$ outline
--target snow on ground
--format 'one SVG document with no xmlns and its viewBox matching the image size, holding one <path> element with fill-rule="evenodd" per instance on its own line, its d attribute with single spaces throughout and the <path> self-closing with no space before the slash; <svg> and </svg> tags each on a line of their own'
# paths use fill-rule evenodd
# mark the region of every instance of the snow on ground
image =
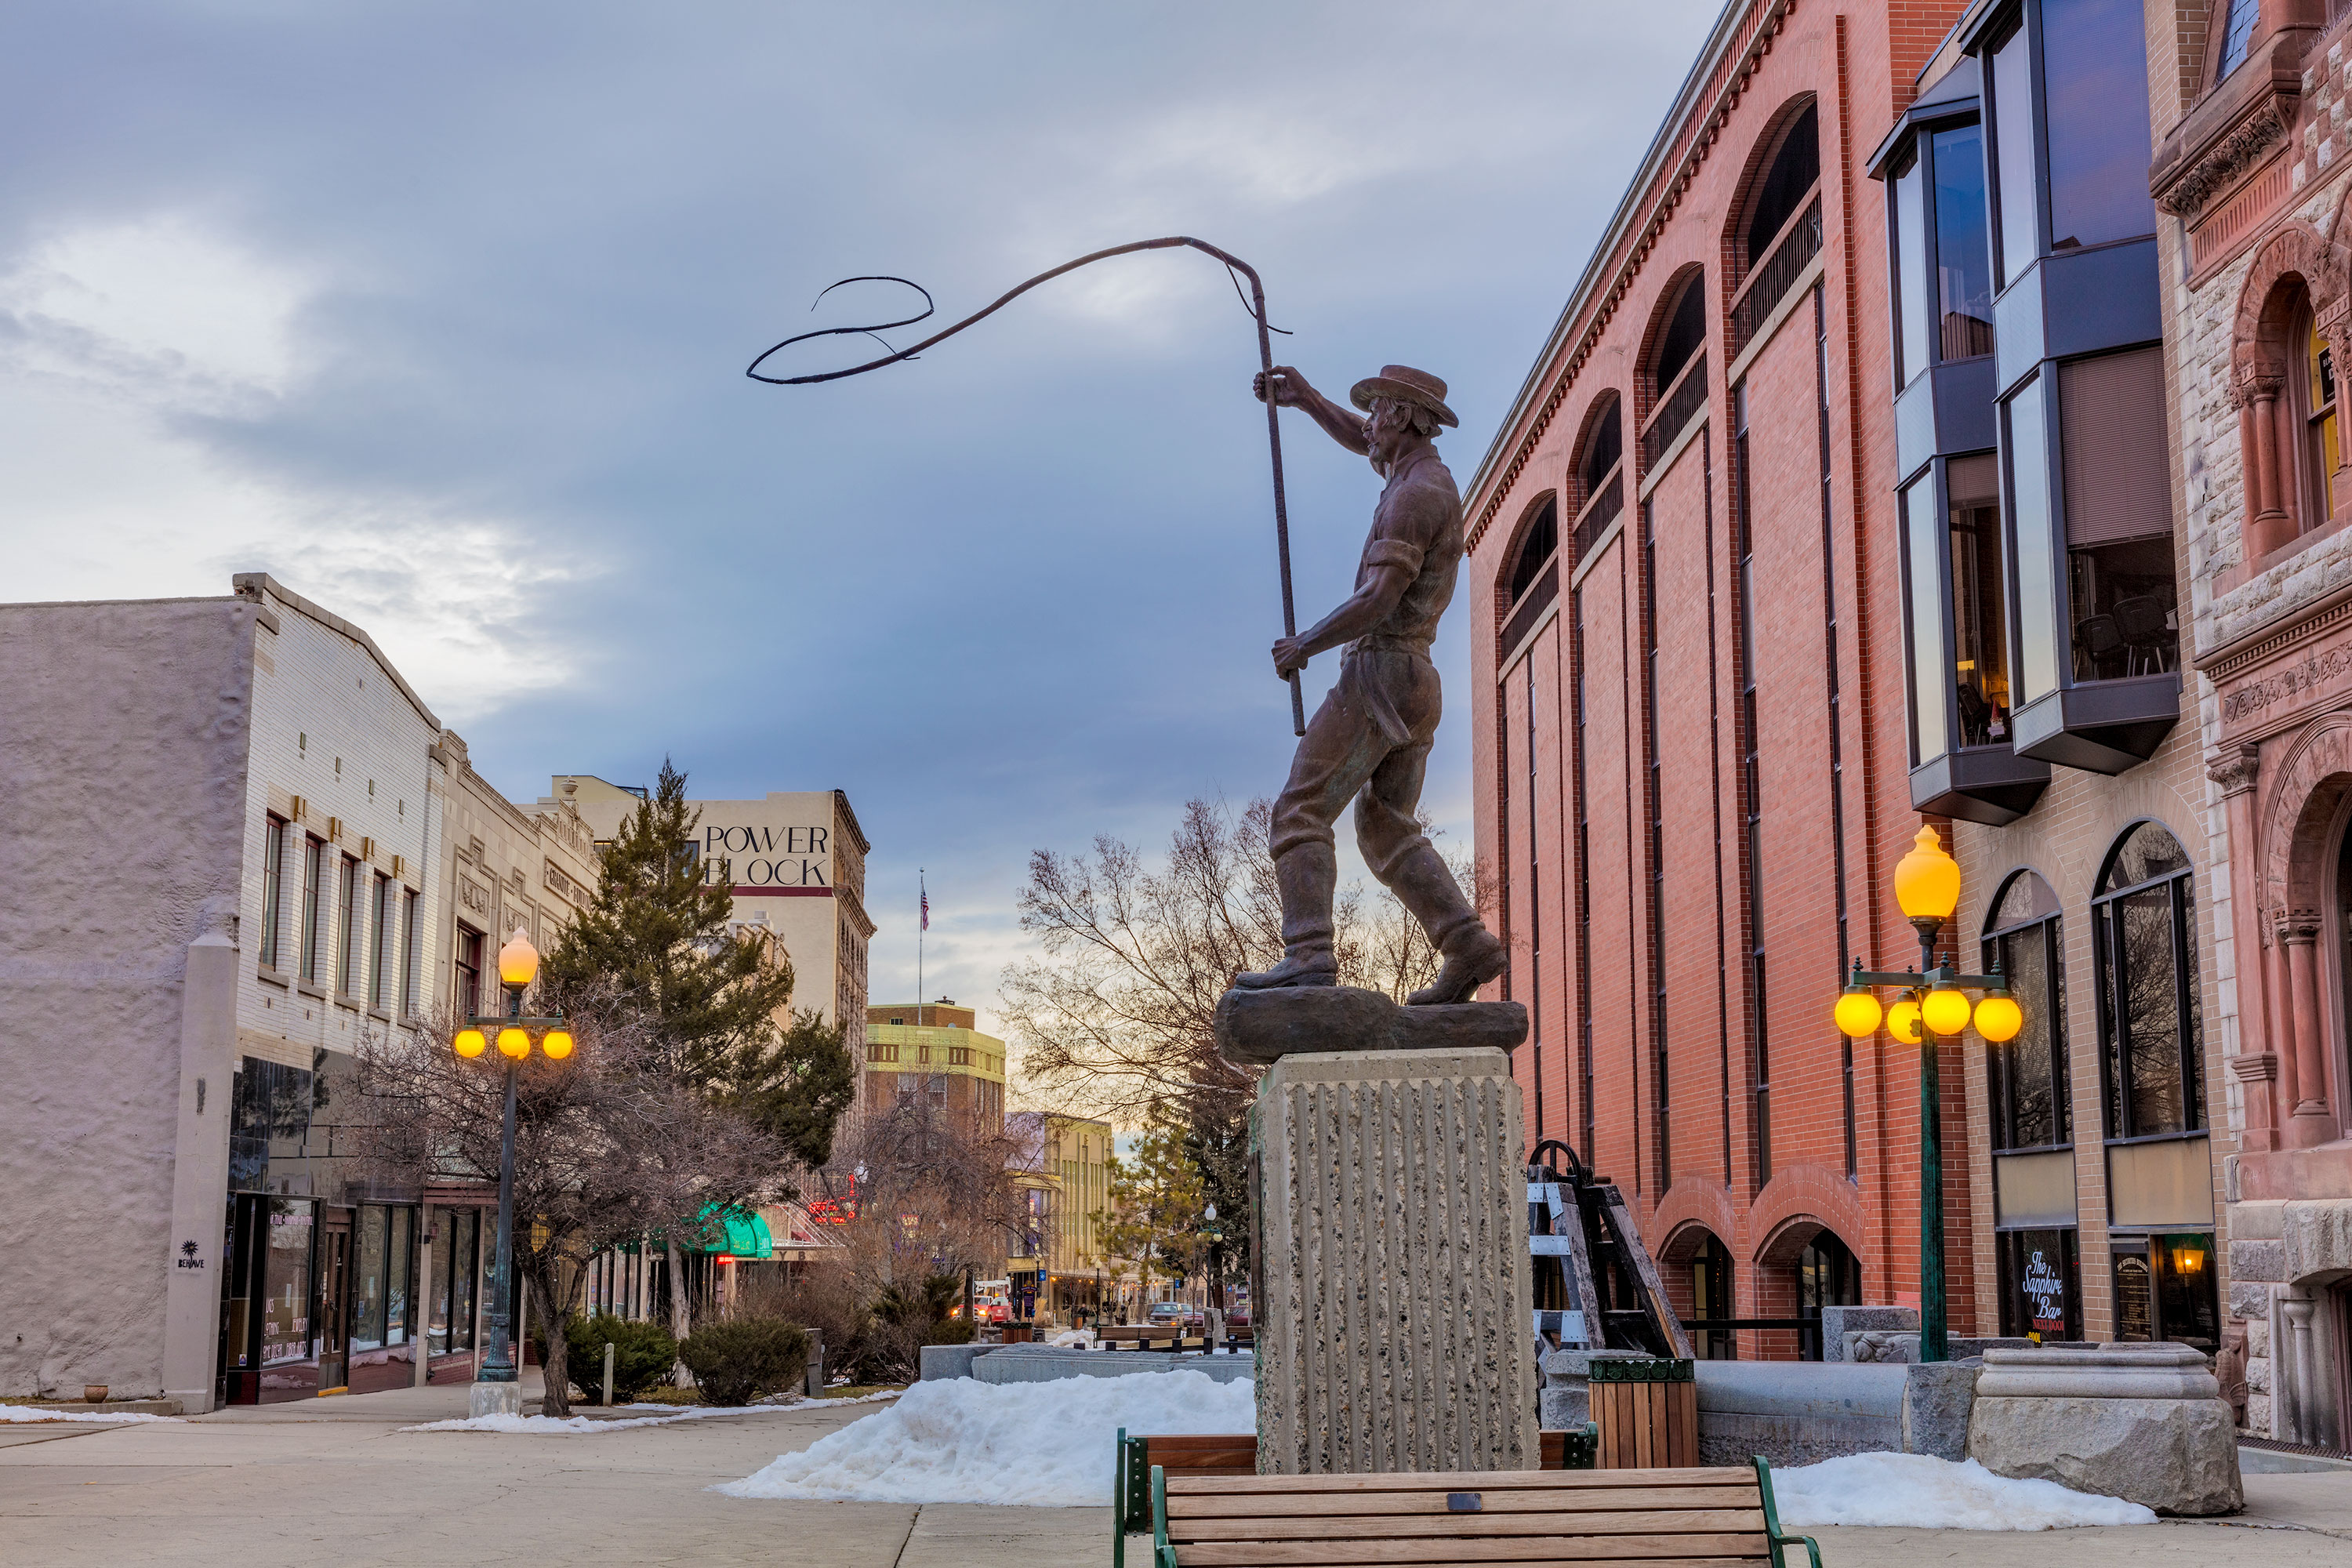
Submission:
<svg viewBox="0 0 2352 1568">
<path fill-rule="evenodd" d="M 1131 1434 L 1253 1433 L 1255 1422 L 1253 1385 L 1245 1380 L 1222 1384 L 1196 1371 L 1177 1371 L 995 1385 L 966 1378 L 919 1382 L 891 1408 L 828 1434 L 803 1452 L 786 1454 L 750 1478 L 712 1489 L 735 1497 L 1048 1506 L 1095 1506 L 1108 1502 L 1115 1467 L 1114 1442 L 1120 1426 Z"/>
<path fill-rule="evenodd" d="M 0 1423 L 57 1422 L 131 1424 L 178 1420 L 182 1418 L 140 1413 L 104 1413 L 94 1407 L 86 1412 L 79 1408 L 62 1409 L 0 1404 Z"/>
<path fill-rule="evenodd" d="M 651 1403 L 616 1405 L 615 1409 L 659 1410 L 667 1414 L 652 1416 L 601 1419 L 580 1415 L 565 1418 L 542 1415 L 498 1415 L 441 1421 L 400 1428 L 404 1432 L 462 1431 L 552 1436 L 570 1436 L 676 1423 L 725 1415 L 775 1414 L 804 1407 L 872 1403 L 899 1397 L 898 1391 L 887 1390 L 856 1397 L 811 1400 L 797 1395 L 778 1403 L 730 1407 L 705 1406 L 684 1407 Z M 154 1419 L 125 1416 L 112 1419 Z"/>
<path fill-rule="evenodd" d="M 2080 1526 L 2153 1524 L 2157 1517 L 2150 1509 L 2121 1500 L 2075 1491 L 2051 1481 L 2001 1478 L 1972 1460 L 1958 1463 L 1924 1455 L 1881 1452 L 1850 1456 L 1771 1472 L 1775 1497 L 1784 1529 L 1794 1531 L 1826 1525 L 1890 1526 L 1984 1531 L 2035 1531 Z"/>
</svg>

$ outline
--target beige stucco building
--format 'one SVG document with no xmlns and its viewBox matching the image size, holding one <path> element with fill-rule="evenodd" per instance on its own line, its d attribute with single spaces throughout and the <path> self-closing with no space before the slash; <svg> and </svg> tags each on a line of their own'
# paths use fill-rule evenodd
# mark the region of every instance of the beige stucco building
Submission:
<svg viewBox="0 0 2352 1568">
<path fill-rule="evenodd" d="M 864 909 L 865 863 L 870 848 L 843 791 L 772 792 L 761 800 L 693 800 L 698 817 L 697 848 L 710 880 L 724 879 L 733 896 L 736 922 L 773 931 L 795 968 L 794 1007 L 814 1009 L 841 1027 L 855 1059 L 866 1058 L 867 950 L 876 927 Z M 645 800 L 645 790 L 583 774 L 558 775 L 536 810 L 575 809 L 596 841 L 609 841 Z"/>
<path fill-rule="evenodd" d="M 570 802 L 545 803 L 527 811 L 506 798 L 472 769 L 465 741 L 446 729 L 431 750 L 427 783 L 445 829 L 439 837 L 435 900 L 440 930 L 446 934 L 434 967 L 430 999 L 455 1017 L 480 1011 L 479 1003 L 496 1000 L 495 952 L 519 926 L 543 952 L 551 950 L 572 916 L 593 900 L 599 875 L 594 836 Z"/>
</svg>

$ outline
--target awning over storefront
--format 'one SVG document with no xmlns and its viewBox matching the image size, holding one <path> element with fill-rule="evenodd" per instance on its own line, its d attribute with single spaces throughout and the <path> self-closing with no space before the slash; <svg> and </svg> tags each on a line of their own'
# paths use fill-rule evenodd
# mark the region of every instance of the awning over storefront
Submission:
<svg viewBox="0 0 2352 1568">
<path fill-rule="evenodd" d="M 692 1237 L 680 1242 L 681 1252 L 719 1254 L 750 1261 L 772 1260 L 775 1255 L 772 1230 L 762 1215 L 737 1205 L 707 1205 L 697 1215 Z M 667 1246 L 665 1232 L 657 1227 L 649 1234 L 648 1246 L 657 1252 Z M 635 1252 L 635 1244 L 624 1243 L 620 1250 Z"/>
</svg>

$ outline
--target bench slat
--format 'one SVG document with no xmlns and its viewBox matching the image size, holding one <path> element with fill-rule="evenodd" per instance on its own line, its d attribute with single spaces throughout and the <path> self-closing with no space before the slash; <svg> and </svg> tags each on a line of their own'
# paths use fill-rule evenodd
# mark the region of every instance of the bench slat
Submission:
<svg viewBox="0 0 2352 1568">
<path fill-rule="evenodd" d="M 1758 1487 L 1754 1470 L 1746 1467 L 1713 1467 L 1678 1469 L 1561 1471 L 1528 1470 L 1421 1472 L 1310 1476 L 1274 1475 L 1213 1483 L 1170 1476 L 1167 1484 L 1170 1498 L 1214 1492 L 1354 1492 L 1425 1489 L 1482 1490 L 1526 1488 L 1583 1489 L 1747 1486 L 1752 1492 Z"/>
<path fill-rule="evenodd" d="M 1318 1515 L 1446 1513 L 1446 1493 L 1465 1489 L 1450 1484 L 1427 1490 L 1384 1493 L 1330 1493 L 1171 1495 L 1168 1507 L 1171 1522 L 1213 1518 L 1258 1518 Z M 1484 1495 L 1484 1511 L 1578 1513 L 1654 1510 L 1730 1509 L 1760 1511 L 1760 1495 L 1752 1479 L 1746 1487 L 1582 1489 L 1488 1489 Z"/>
<path fill-rule="evenodd" d="M 1534 1537 L 1466 1541 L 1219 1542 L 1175 1546 L 1180 1568 L 1286 1568 L 1291 1565 L 1496 1563 L 1642 1563 L 1646 1568 L 1703 1568 L 1710 1564 L 1769 1561 L 1767 1540 L 1761 1533 L 1653 1541 L 1632 1538 L 1591 1540 Z"/>
<path fill-rule="evenodd" d="M 1534 1511 L 1452 1512 L 1376 1516 L 1295 1516 L 1280 1518 L 1170 1520 L 1168 1532 L 1171 1542 L 1468 1538 L 1492 1536 L 1639 1535 L 1657 1538 L 1761 1532 L 1765 1525 L 1760 1509 L 1661 1510 L 1564 1515 Z"/>
</svg>

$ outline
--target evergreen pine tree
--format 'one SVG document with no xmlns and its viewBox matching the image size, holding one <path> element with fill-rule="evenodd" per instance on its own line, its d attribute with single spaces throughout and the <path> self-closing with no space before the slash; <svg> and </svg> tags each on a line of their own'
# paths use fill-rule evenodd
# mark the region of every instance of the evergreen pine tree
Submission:
<svg viewBox="0 0 2352 1568">
<path fill-rule="evenodd" d="M 856 1073 L 841 1028 L 826 1024 L 816 1011 L 789 1009 L 795 976 L 789 959 L 766 933 L 731 931 L 730 877 L 722 859 L 714 877 L 698 854 L 698 815 L 686 802 L 686 777 L 665 760 L 655 793 L 628 817 L 604 852 L 594 900 L 571 922 L 542 964 L 541 976 L 555 1004 L 595 992 L 651 1027 L 669 1073 L 747 1116 L 781 1141 L 811 1170 L 829 1159 L 835 1126 L 855 1095 Z"/>
</svg>

